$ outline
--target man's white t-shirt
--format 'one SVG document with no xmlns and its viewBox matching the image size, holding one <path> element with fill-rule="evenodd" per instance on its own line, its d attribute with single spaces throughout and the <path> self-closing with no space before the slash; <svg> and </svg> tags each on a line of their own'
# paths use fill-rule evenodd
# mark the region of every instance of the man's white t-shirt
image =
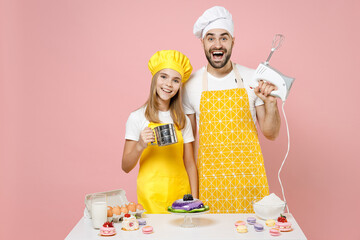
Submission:
<svg viewBox="0 0 360 240">
<path fill-rule="evenodd" d="M 207 68 L 203 67 L 191 75 L 190 79 L 186 82 L 183 91 L 183 105 L 185 114 L 192 114 L 196 113 L 196 117 L 197 127 L 199 127 L 200 101 L 202 90 L 202 82 L 203 74 L 206 69 Z M 252 78 L 255 70 L 236 64 L 236 65 L 243 80 L 244 87 L 248 94 L 250 110 L 252 115 L 254 122 L 256 122 L 256 111 L 255 107 L 265 103 L 259 98 L 256 95 L 249 85 Z M 237 88 L 237 83 L 235 80 L 235 74 L 232 70 L 228 75 L 222 78 L 218 78 L 208 73 L 208 91 L 217 90 L 224 90 Z"/>
<path fill-rule="evenodd" d="M 125 139 L 130 140 L 139 141 L 141 131 L 146 127 L 148 127 L 148 126 L 150 122 L 146 119 L 145 115 L 145 111 L 146 107 L 141 107 L 141 108 L 131 113 L 128 119 L 126 124 L 126 128 Z M 193 142 L 194 138 L 192 130 L 191 123 L 188 117 L 186 115 L 186 122 L 185 127 L 181 130 L 183 138 L 185 143 Z M 166 111 L 166 112 L 159 111 L 159 120 L 163 123 L 174 123 L 172 118 L 171 117 L 170 111 Z"/>
</svg>

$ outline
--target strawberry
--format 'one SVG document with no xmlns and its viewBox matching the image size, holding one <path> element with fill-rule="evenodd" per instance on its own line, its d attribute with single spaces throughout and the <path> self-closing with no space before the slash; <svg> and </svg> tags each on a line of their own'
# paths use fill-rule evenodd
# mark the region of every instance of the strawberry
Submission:
<svg viewBox="0 0 360 240">
<path fill-rule="evenodd" d="M 281 214 L 280 217 L 278 217 L 277 221 L 280 222 L 287 222 L 286 216 L 285 216 Z"/>
<path fill-rule="evenodd" d="M 130 214 L 126 214 L 123 216 L 129 218 L 131 215 Z"/>
<path fill-rule="evenodd" d="M 111 222 L 105 222 L 103 225 L 103 227 L 113 227 L 113 223 Z"/>
</svg>

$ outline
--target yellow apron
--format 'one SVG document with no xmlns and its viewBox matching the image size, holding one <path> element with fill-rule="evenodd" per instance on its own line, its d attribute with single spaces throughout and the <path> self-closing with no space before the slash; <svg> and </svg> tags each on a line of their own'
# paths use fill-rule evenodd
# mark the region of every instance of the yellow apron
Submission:
<svg viewBox="0 0 360 240">
<path fill-rule="evenodd" d="M 161 147 L 149 144 L 147 148 L 143 152 L 140 158 L 140 167 L 137 179 L 137 192 L 138 202 L 142 204 L 147 213 L 155 213 L 153 214 L 167 213 L 167 208 L 176 200 L 183 197 L 183 195 L 191 193 L 189 179 L 185 167 L 183 159 L 183 139 L 181 131 L 176 128 L 178 143 Z M 152 128 L 163 124 L 150 123 L 148 126 Z"/>
<path fill-rule="evenodd" d="M 256 199 L 260 199 L 269 194 L 268 184 L 264 166 L 263 158 L 257 134 L 257 130 L 250 111 L 247 92 L 243 85 L 242 79 L 237 68 L 233 63 L 233 70 L 234 70 L 238 88 L 225 90 L 213 91 L 207 91 L 207 72 L 206 67 L 203 76 L 203 90 L 200 103 L 199 144 L 198 162 L 199 178 L 199 194 L 200 198 L 205 204 L 209 205 L 212 213 L 253 213 L 253 208 L 251 202 Z"/>
</svg>

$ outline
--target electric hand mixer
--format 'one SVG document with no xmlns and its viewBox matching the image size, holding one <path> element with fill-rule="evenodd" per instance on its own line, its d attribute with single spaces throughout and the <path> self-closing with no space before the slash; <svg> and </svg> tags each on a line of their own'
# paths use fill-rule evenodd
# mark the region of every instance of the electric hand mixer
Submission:
<svg viewBox="0 0 360 240">
<path fill-rule="evenodd" d="M 281 45 L 284 39 L 284 36 L 280 34 L 276 34 L 273 40 L 272 47 L 271 51 L 267 59 L 264 63 L 260 63 L 256 70 L 251 83 L 250 84 L 250 88 L 255 88 L 258 86 L 258 82 L 261 80 L 274 84 L 278 89 L 273 91 L 269 94 L 275 97 L 279 97 L 283 102 L 282 106 L 282 110 L 286 124 L 288 140 L 288 147 L 287 152 L 284 159 L 278 172 L 278 178 L 281 188 L 283 196 L 284 201 L 286 202 L 284 191 L 280 177 L 280 173 L 287 157 L 290 149 L 290 139 L 288 125 L 286 117 L 284 110 L 284 105 L 287 98 L 292 85 L 295 79 L 291 77 L 286 76 L 280 72 L 269 65 L 269 61 L 274 51 L 278 49 Z M 290 212 L 287 204 L 287 211 Z"/>
<path fill-rule="evenodd" d="M 280 72 L 269 65 L 269 61 L 273 54 L 275 50 L 279 49 L 284 39 L 284 36 L 280 34 L 276 34 L 273 40 L 272 47 L 271 51 L 267 59 L 264 63 L 260 63 L 255 72 L 252 83 L 249 85 L 254 88 L 258 86 L 258 82 L 261 80 L 274 84 L 278 90 L 272 91 L 270 95 L 280 98 L 284 103 L 286 101 L 288 94 L 295 79 L 290 77 L 286 76 Z"/>
</svg>

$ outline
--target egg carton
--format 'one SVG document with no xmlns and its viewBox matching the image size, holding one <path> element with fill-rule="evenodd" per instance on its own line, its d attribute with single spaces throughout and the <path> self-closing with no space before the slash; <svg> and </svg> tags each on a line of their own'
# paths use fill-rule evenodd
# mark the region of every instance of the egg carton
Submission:
<svg viewBox="0 0 360 240">
<path fill-rule="evenodd" d="M 97 194 L 105 194 L 106 198 L 107 206 L 111 206 L 111 207 L 127 205 L 129 204 L 129 202 L 126 197 L 126 193 L 125 190 L 120 189 L 114 190 L 104 192 L 100 192 L 96 193 L 88 194 L 85 197 L 85 205 L 91 219 L 92 214 L 91 213 L 91 196 Z M 115 215 L 115 213 L 112 217 L 108 217 L 107 221 L 120 221 L 124 215 L 124 213 L 121 213 L 121 215 Z M 138 210 L 135 212 L 131 212 L 130 210 L 129 214 L 135 215 L 137 217 L 141 217 L 141 216 L 143 212 L 144 214 L 145 210 Z"/>
</svg>

